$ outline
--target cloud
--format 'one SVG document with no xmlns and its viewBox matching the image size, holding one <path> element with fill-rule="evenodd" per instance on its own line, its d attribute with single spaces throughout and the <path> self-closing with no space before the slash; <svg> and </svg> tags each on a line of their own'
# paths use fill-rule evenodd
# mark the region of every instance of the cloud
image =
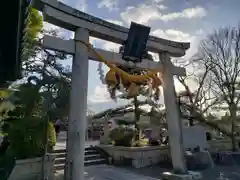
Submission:
<svg viewBox="0 0 240 180">
<path fill-rule="evenodd" d="M 44 21 L 43 24 L 44 31 L 45 30 L 49 30 L 58 29 L 59 27 Z"/>
<path fill-rule="evenodd" d="M 153 0 L 153 3 L 159 3 L 163 2 L 163 0 Z"/>
<path fill-rule="evenodd" d="M 78 1 L 72 0 L 58 0 L 70 6 L 74 7 L 74 8 L 79 10 L 82 11 L 86 12 L 87 10 L 87 0 L 76 0 Z"/>
<path fill-rule="evenodd" d="M 137 23 L 147 24 L 150 20 L 155 20 L 159 19 L 160 16 L 161 18 L 161 12 L 160 14 L 159 10 L 156 5 L 150 4 L 152 5 L 141 4 L 136 7 L 132 6 L 127 7 L 125 11 L 120 14 L 122 19 L 128 24 L 130 24 L 132 20 L 133 21 Z"/>
<path fill-rule="evenodd" d="M 156 6 L 158 7 L 158 8 L 162 10 L 168 9 L 166 8 L 168 7 L 162 4 Z"/>
<path fill-rule="evenodd" d="M 49 22 L 44 22 L 43 25 L 43 29 L 47 31 L 55 31 L 57 34 L 57 36 L 65 39 L 69 39 L 73 38 L 74 34 L 72 31 L 67 30 L 63 28 L 61 28 L 52 24 L 48 23 Z"/>
<path fill-rule="evenodd" d="M 199 35 L 203 35 L 204 33 L 203 29 L 200 29 L 196 31 L 196 34 Z"/>
<path fill-rule="evenodd" d="M 119 49 L 121 45 L 119 44 L 118 44 L 111 42 L 104 42 L 102 46 L 103 49 L 108 51 L 117 52 L 118 54 L 119 50 Z"/>
<path fill-rule="evenodd" d="M 178 12 L 177 12 L 166 14 L 161 16 L 160 19 L 164 21 L 168 21 L 177 19 L 182 18 L 190 19 L 195 18 L 201 18 L 207 15 L 207 11 L 202 7 L 201 6 L 197 6 L 193 8 L 189 8 L 182 10 L 184 11 Z"/>
<path fill-rule="evenodd" d="M 93 46 L 94 44 L 94 47 L 99 48 L 106 50 L 115 52 L 119 52 L 119 49 L 121 45 L 119 44 L 118 44 L 111 42 L 103 40 L 98 38 L 92 37 L 90 37 L 90 42 Z M 104 19 L 107 21 L 118 25 L 123 26 L 123 22 L 118 20 L 108 19 Z"/>
<path fill-rule="evenodd" d="M 148 24 L 150 20 L 151 21 L 156 20 L 168 21 L 177 19 L 182 18 L 188 19 L 197 18 L 201 18 L 207 15 L 207 11 L 202 7 L 201 6 L 197 6 L 193 8 L 187 8 L 180 12 L 174 12 L 165 14 L 161 11 L 167 8 L 167 7 L 161 4 L 157 4 L 151 3 L 153 4 L 141 4 L 137 6 L 136 7 L 132 6 L 127 7 L 125 11 L 120 14 L 122 19 L 127 23 L 130 24 L 131 20 L 132 21 L 139 23 Z"/>
<path fill-rule="evenodd" d="M 89 101 L 92 103 L 102 103 L 107 102 L 111 100 L 109 93 L 107 90 L 107 87 L 103 85 L 99 85 L 101 86 L 96 86 L 95 88 L 92 96 L 90 96 Z"/>
<path fill-rule="evenodd" d="M 109 23 L 113 23 L 118 25 L 123 26 L 123 22 L 118 20 L 114 20 L 108 19 L 105 21 L 111 22 Z"/>
<path fill-rule="evenodd" d="M 176 29 L 169 29 L 165 30 L 159 29 L 157 29 L 151 33 L 153 35 L 158 37 L 167 39 L 175 41 L 184 42 L 190 42 L 194 40 L 195 36 L 192 36 L 189 34 Z"/>
<path fill-rule="evenodd" d="M 163 38 L 174 41 L 183 42 L 190 42 L 190 49 L 186 51 L 186 55 L 183 57 L 177 59 L 182 60 L 186 62 L 187 63 L 190 58 L 197 52 L 197 48 L 199 43 L 199 37 L 194 35 L 189 34 L 176 29 L 170 29 L 164 30 L 160 29 L 156 29 L 156 30 L 152 32 L 152 35 L 162 38 Z M 197 32 L 196 35 L 198 35 Z"/>
<path fill-rule="evenodd" d="M 179 62 L 181 62 L 181 65 L 187 64 L 192 56 L 197 52 L 197 49 L 199 41 L 199 37 L 181 31 L 176 29 L 168 29 L 166 30 L 158 29 L 154 31 L 153 30 L 152 34 L 159 37 L 164 38 L 175 41 L 186 42 L 190 42 L 190 49 L 186 51 L 186 55 L 184 57 L 178 58 L 175 59 L 175 58 L 172 59 L 173 63 L 177 66 L 179 66 Z M 175 79 L 174 81 L 176 90 L 177 92 L 185 90 L 184 86 L 177 80 Z M 198 87 L 198 85 L 191 79 L 187 79 L 187 83 L 191 89 L 192 90 Z M 189 64 L 186 68 L 187 72 L 191 74 L 194 70 L 192 66 L 190 65 Z M 197 35 L 199 34 L 197 33 L 196 33 Z"/>
<path fill-rule="evenodd" d="M 92 37 L 90 37 L 90 42 L 95 48 L 99 48 L 109 51 L 113 52 L 117 52 L 118 54 L 119 50 L 119 49 L 121 45 L 119 44 L 118 44 L 111 42 L 107 41 Z"/>
<path fill-rule="evenodd" d="M 82 11 L 86 12 L 87 10 L 87 0 L 77 0 L 75 6 L 74 7 L 79 10 Z"/>
<path fill-rule="evenodd" d="M 59 27 L 44 21 L 43 24 L 43 29 L 47 31 L 54 31 L 52 30 L 57 31 L 61 31 L 61 28 Z"/>
<path fill-rule="evenodd" d="M 98 8 L 106 8 L 110 11 L 118 10 L 119 9 L 118 6 L 118 2 L 119 4 L 118 0 L 100 0 L 102 1 L 98 4 Z"/>
</svg>

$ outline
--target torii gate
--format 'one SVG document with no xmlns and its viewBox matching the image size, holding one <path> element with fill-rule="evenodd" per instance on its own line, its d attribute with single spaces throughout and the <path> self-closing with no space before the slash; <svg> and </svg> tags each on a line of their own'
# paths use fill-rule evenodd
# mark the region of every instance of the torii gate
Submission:
<svg viewBox="0 0 240 180">
<path fill-rule="evenodd" d="M 58 38 L 45 35 L 43 42 L 44 47 L 52 50 L 61 51 L 73 55 L 72 76 L 72 88 L 70 102 L 70 108 L 68 128 L 67 155 L 66 169 L 65 173 L 70 180 L 83 180 L 84 176 L 84 149 L 86 124 L 87 102 L 88 74 L 89 65 L 88 64 L 89 59 L 98 61 L 97 57 L 91 52 L 89 50 L 82 42 L 89 43 L 89 36 L 91 36 L 116 43 L 122 44 L 127 39 L 128 29 L 124 27 L 113 24 L 93 16 L 84 13 L 55 0 L 36 0 L 33 4 L 34 7 L 43 12 L 44 20 L 58 26 L 75 32 L 75 36 L 74 40 L 63 40 Z M 148 60 L 144 60 L 140 63 L 136 63 L 135 66 L 139 68 L 150 69 L 156 69 L 160 67 L 164 67 L 163 79 L 164 81 L 164 98 L 166 109 L 166 114 L 167 118 L 172 162 L 174 169 L 181 172 L 187 172 L 183 155 L 182 138 L 179 116 L 179 110 L 176 101 L 176 97 L 175 93 L 173 75 L 185 76 L 185 69 L 180 67 L 176 67 L 172 64 L 170 56 L 179 57 L 185 55 L 185 51 L 190 47 L 190 43 L 180 43 L 151 36 L 150 35 L 146 46 L 148 50 L 159 54 L 160 62 L 153 62 Z M 114 63 L 129 66 L 122 58 L 120 54 L 115 53 L 98 49 L 95 50 L 107 60 Z"/>
</svg>

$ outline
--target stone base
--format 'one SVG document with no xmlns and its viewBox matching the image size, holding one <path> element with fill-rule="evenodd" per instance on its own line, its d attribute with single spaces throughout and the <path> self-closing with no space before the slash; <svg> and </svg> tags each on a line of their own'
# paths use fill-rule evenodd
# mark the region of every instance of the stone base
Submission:
<svg viewBox="0 0 240 180">
<path fill-rule="evenodd" d="M 41 180 L 42 167 L 42 163 L 43 157 L 39 157 L 37 158 L 29 159 L 17 160 L 13 169 L 9 177 L 8 176 L 8 180 Z M 53 166 L 55 162 L 55 155 L 51 154 L 47 154 L 45 160 L 45 174 L 48 179 L 48 180 L 52 180 L 53 178 Z"/>
<path fill-rule="evenodd" d="M 234 165 L 240 165 L 240 152 L 229 152 L 231 151 L 227 152 L 228 151 L 224 152 L 218 152 L 215 156 L 215 160 L 216 164 L 225 165 L 229 165 L 227 166 Z"/>
<path fill-rule="evenodd" d="M 136 147 L 125 147 L 121 146 L 105 145 L 101 144 L 97 146 L 102 149 L 106 152 L 112 157 L 114 165 L 130 165 L 135 168 L 138 168 L 150 166 L 158 164 L 164 163 L 169 159 L 169 153 L 168 148 L 160 146 L 156 146 Z"/>
<path fill-rule="evenodd" d="M 187 169 L 190 170 L 194 171 L 197 170 L 201 170 L 209 168 L 213 168 L 214 167 L 214 163 L 212 158 L 209 152 L 207 151 L 203 151 L 194 153 L 186 151 L 188 152 L 185 153 Z"/>
<path fill-rule="evenodd" d="M 188 171 L 188 174 L 178 174 L 171 172 L 164 172 L 162 175 L 162 179 L 165 180 L 201 180 L 202 178 L 202 174 L 199 172 Z"/>
</svg>

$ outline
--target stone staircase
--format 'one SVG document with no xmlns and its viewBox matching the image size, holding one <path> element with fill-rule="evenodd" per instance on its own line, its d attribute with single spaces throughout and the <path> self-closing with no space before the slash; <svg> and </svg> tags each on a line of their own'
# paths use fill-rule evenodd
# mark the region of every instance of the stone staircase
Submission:
<svg viewBox="0 0 240 180">
<path fill-rule="evenodd" d="M 97 150 L 92 146 L 90 146 L 85 148 L 85 166 L 96 165 L 103 164 L 107 164 L 107 160 L 101 156 Z M 56 156 L 54 169 L 57 171 L 62 170 L 64 170 L 66 158 L 66 149 L 58 149 L 53 151 Z"/>
</svg>

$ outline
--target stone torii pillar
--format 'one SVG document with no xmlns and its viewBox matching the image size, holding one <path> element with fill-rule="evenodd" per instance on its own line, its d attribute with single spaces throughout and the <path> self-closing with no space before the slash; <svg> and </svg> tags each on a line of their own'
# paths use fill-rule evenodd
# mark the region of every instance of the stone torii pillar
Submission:
<svg viewBox="0 0 240 180">
<path fill-rule="evenodd" d="M 174 171 L 178 172 L 179 173 L 186 173 L 187 171 L 185 163 L 185 162 L 182 139 L 182 130 L 180 121 L 179 108 L 176 99 L 176 95 L 175 91 L 173 75 L 172 70 L 173 65 L 170 58 L 169 53 L 165 52 L 161 52 L 163 53 L 159 53 L 159 57 L 160 61 L 164 64 L 163 81 L 164 81 L 163 87 L 164 97 L 164 101 L 166 108 L 166 116 L 168 127 L 168 131 L 170 150 L 172 161 Z"/>
<path fill-rule="evenodd" d="M 88 30 L 82 28 L 78 28 L 75 32 L 75 46 L 74 50 L 75 52 L 73 57 L 72 70 L 72 86 L 70 98 L 70 105 L 68 127 L 68 131 L 67 138 L 68 136 L 67 147 L 67 154 L 65 172 L 65 180 L 84 180 L 84 162 L 85 140 L 85 136 L 87 117 L 87 102 L 88 80 L 88 71 L 89 67 L 88 52 L 88 47 L 84 45 L 81 41 L 86 42 L 84 43 L 89 43 L 89 34 Z"/>
</svg>

